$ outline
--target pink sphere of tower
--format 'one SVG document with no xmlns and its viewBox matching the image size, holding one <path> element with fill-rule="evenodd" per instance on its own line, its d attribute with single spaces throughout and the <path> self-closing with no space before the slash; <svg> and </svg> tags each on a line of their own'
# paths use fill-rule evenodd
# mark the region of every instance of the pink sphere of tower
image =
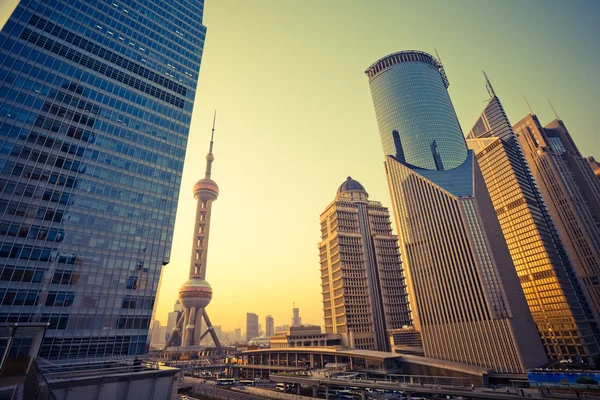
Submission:
<svg viewBox="0 0 600 400">
<path fill-rule="evenodd" d="M 194 186 L 193 189 L 194 198 L 196 199 L 200 198 L 206 200 L 211 199 L 214 201 L 218 197 L 219 191 L 219 187 L 214 181 L 209 178 L 199 180 Z"/>
<path fill-rule="evenodd" d="M 212 288 L 207 281 L 199 278 L 191 278 L 182 285 L 179 291 L 179 300 L 183 307 L 187 309 L 193 307 L 198 309 L 207 307 L 212 298 Z"/>
</svg>

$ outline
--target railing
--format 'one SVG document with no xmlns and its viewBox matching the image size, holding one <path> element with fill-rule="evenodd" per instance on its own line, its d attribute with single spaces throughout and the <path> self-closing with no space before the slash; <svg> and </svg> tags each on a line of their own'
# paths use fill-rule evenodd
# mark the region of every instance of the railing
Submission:
<svg viewBox="0 0 600 400">
<path fill-rule="evenodd" d="M 71 360 L 62 362 L 60 361 L 50 361 L 43 359 L 37 359 L 38 366 L 45 379 L 49 380 L 69 378 L 86 377 L 93 375 L 108 375 L 140 372 L 159 369 L 159 365 L 157 361 L 148 359 L 117 356 L 86 360 L 79 362 Z"/>
</svg>

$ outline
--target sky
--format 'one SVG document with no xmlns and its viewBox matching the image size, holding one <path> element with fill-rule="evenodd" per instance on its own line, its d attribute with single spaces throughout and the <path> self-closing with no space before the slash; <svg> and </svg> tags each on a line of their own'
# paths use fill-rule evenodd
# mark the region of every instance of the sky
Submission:
<svg viewBox="0 0 600 400">
<path fill-rule="evenodd" d="M 383 165 L 383 155 L 365 69 L 384 55 L 403 50 L 438 51 L 450 82 L 449 92 L 464 132 L 468 132 L 488 100 L 482 70 L 486 71 L 513 125 L 528 114 L 525 97 L 544 125 L 555 118 L 546 99 L 550 100 L 584 155 L 600 155 L 600 83 L 597 67 L 600 63 L 600 24 L 600 1 L 499 1 L 303 0 L 205 0 L 204 24 L 208 28 L 185 164 L 171 259 L 163 272 L 156 318 L 165 324 L 181 284 L 188 278 L 195 204 L 191 191 L 193 184 L 203 176 L 214 109 L 217 114 L 212 178 L 220 185 L 220 196 L 213 206 L 206 278 L 214 289 L 213 299 L 207 310 L 212 322 L 227 331 L 239 326 L 245 331 L 245 312 L 257 313 L 264 330 L 264 316 L 273 315 L 276 326 L 290 323 L 294 301 L 305 323 L 323 324 L 317 244 L 320 240 L 319 215 L 334 198 L 338 187 L 349 175 L 363 184 L 372 199 L 391 206 Z M 0 25 L 10 0 L 0 0 Z"/>
</svg>

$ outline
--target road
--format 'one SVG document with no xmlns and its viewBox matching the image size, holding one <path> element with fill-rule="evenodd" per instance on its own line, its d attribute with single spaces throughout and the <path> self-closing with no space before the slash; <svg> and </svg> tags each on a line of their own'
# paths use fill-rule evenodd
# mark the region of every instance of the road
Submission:
<svg viewBox="0 0 600 400">
<path fill-rule="evenodd" d="M 201 394 L 199 396 L 192 393 L 185 395 L 190 398 L 197 399 L 201 397 L 206 397 L 215 398 L 223 400 L 264 400 L 264 397 L 261 397 L 229 390 L 229 389 L 216 386 L 214 381 L 208 381 L 202 382 L 201 379 L 185 377 L 180 385 L 180 386 L 192 386 L 194 391 L 195 392 Z"/>
</svg>

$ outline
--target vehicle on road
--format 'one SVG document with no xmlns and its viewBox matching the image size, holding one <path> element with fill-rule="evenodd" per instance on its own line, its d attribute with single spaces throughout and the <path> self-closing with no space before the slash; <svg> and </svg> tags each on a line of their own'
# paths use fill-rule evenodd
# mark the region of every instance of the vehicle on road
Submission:
<svg viewBox="0 0 600 400">
<path fill-rule="evenodd" d="M 255 386 L 256 382 L 255 380 L 240 380 L 238 383 L 243 386 Z"/>
<path fill-rule="evenodd" d="M 221 386 L 230 386 L 235 384 L 236 383 L 235 379 L 224 378 L 222 379 L 217 379 L 216 384 L 216 385 Z"/>
</svg>

